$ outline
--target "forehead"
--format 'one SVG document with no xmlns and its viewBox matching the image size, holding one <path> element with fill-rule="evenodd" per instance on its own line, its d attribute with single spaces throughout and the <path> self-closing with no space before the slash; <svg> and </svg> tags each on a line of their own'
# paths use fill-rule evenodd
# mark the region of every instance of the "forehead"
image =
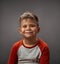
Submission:
<svg viewBox="0 0 60 64">
<path fill-rule="evenodd" d="M 36 21 L 32 19 L 28 18 L 27 19 L 23 19 L 21 20 L 21 24 L 36 24 Z"/>
</svg>

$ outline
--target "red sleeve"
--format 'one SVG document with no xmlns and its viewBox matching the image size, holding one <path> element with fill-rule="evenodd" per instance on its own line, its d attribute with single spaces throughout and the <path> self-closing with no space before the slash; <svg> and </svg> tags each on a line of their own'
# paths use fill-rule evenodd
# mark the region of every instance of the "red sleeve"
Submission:
<svg viewBox="0 0 60 64">
<path fill-rule="evenodd" d="M 13 45 L 13 46 L 11 50 L 10 55 L 8 60 L 8 64 L 17 64 L 18 60 L 17 52 L 19 47 L 21 46 L 23 41 L 21 40 L 17 42 Z"/>
<path fill-rule="evenodd" d="M 13 46 L 11 50 L 10 55 L 8 60 L 8 64 L 17 64 L 17 57 L 18 59 L 17 55 L 17 51 L 16 46 Z"/>
<path fill-rule="evenodd" d="M 50 64 L 50 60 L 49 56 L 50 56 L 49 48 L 47 47 L 46 46 L 42 52 L 42 55 L 40 59 L 40 64 Z"/>
</svg>

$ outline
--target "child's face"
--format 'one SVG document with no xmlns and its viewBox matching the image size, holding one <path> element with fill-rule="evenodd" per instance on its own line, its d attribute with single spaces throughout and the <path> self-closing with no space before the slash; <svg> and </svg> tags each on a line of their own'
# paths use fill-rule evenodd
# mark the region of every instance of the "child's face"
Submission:
<svg viewBox="0 0 60 64">
<path fill-rule="evenodd" d="M 39 31 L 39 27 L 37 25 L 35 20 L 31 19 L 27 18 L 29 19 L 25 19 L 21 20 L 21 23 L 20 30 L 19 30 L 22 35 L 26 38 L 36 37 L 36 35 Z"/>
</svg>

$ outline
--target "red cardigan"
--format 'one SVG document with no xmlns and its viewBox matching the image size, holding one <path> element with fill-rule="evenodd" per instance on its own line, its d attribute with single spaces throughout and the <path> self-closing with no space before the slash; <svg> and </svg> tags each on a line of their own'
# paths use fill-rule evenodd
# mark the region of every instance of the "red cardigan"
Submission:
<svg viewBox="0 0 60 64">
<path fill-rule="evenodd" d="M 51 64 L 49 63 L 50 59 L 50 54 L 48 46 L 43 40 L 39 39 L 39 41 L 38 45 L 41 50 L 42 54 L 40 58 L 40 64 Z M 22 42 L 23 44 L 23 40 L 19 40 L 21 41 L 16 42 L 13 46 L 11 50 L 10 55 L 8 60 L 8 64 L 17 64 L 18 58 L 17 53 L 18 49 L 22 44 L 23 46 Z"/>
</svg>

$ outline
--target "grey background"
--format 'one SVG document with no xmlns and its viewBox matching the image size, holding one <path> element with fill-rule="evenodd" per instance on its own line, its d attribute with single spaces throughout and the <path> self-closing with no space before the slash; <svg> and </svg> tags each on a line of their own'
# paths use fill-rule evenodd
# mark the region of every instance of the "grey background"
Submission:
<svg viewBox="0 0 60 64">
<path fill-rule="evenodd" d="M 60 64 L 60 1 L 58 0 L 0 0 L 0 64 L 7 64 L 8 59 L 10 51 L 11 48 L 14 43 L 22 38 L 18 31 L 18 27 L 19 23 L 18 24 L 18 19 L 21 13 L 24 13 L 22 12 L 29 10 L 27 11 L 31 11 L 38 15 L 38 16 L 40 19 L 40 24 L 39 22 L 41 29 L 41 30 L 39 34 L 37 35 L 40 37 L 45 41 L 46 41 L 50 49 L 50 64 Z"/>
</svg>

